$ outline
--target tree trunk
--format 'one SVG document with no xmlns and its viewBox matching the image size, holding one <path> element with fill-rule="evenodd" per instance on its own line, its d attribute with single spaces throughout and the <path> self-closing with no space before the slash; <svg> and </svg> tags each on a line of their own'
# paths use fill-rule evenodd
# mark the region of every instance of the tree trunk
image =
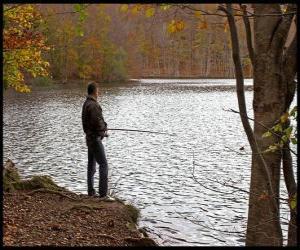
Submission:
<svg viewBox="0 0 300 250">
<path fill-rule="evenodd" d="M 254 31 L 255 55 L 253 59 L 254 97 L 253 103 L 254 117 L 254 134 L 259 150 L 263 151 L 273 144 L 277 142 L 279 138 L 273 137 L 262 138 L 263 133 L 267 130 L 259 124 L 263 124 L 267 127 L 271 128 L 279 119 L 286 109 L 285 105 L 288 91 L 285 74 L 282 67 L 283 63 L 283 47 L 290 25 L 291 17 L 283 18 L 280 16 L 256 16 L 254 19 Z M 281 152 L 277 151 L 262 154 L 271 177 L 271 183 L 268 182 L 258 155 L 252 152 L 252 161 L 250 191 L 248 219 L 246 245 L 266 245 L 281 246 L 283 242 L 279 216 L 279 207 L 280 167 L 282 156 Z M 258 4 L 253 6 L 255 15 L 281 13 L 279 4 Z M 268 190 L 270 184 L 272 188 L 274 197 L 276 197 L 276 207 L 272 206 L 272 197 L 266 196 L 263 193 Z M 263 221 L 270 220 L 266 222 Z"/>
<path fill-rule="evenodd" d="M 294 71 L 285 69 L 286 64 L 289 59 L 291 66 L 289 64 L 287 69 L 293 69 L 295 61 L 293 55 L 291 58 L 288 52 L 286 57 L 283 53 L 283 49 L 289 30 L 293 15 L 281 16 L 280 4 L 260 4 L 254 5 L 254 36 L 255 48 L 252 48 L 251 39 L 251 33 L 248 37 L 248 48 L 250 51 L 253 65 L 254 93 L 253 107 L 254 113 L 254 132 L 245 118 L 247 115 L 243 87 L 243 76 L 239 52 L 239 45 L 237 31 L 234 18 L 232 14 L 232 9 L 231 4 L 227 4 L 227 8 L 219 7 L 227 14 L 231 35 L 233 58 L 235 69 L 235 74 L 237 82 L 237 93 L 241 119 L 252 150 L 252 158 L 250 192 L 246 241 L 246 246 L 265 246 L 269 245 L 276 246 L 281 246 L 283 241 L 280 223 L 279 195 L 280 179 L 280 166 L 282 158 L 281 151 L 262 153 L 265 149 L 279 141 L 277 137 L 261 137 L 266 131 L 266 127 L 270 128 L 276 124 L 281 116 L 287 109 L 286 103 L 290 95 L 289 91 L 294 75 L 289 73 Z M 247 32 L 252 32 L 248 25 Z M 287 12 L 292 9 L 288 8 Z"/>
</svg>

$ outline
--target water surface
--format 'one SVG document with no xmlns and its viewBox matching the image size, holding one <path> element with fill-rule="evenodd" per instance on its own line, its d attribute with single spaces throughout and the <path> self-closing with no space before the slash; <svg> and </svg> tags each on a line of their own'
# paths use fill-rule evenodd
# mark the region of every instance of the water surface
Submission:
<svg viewBox="0 0 300 250">
<path fill-rule="evenodd" d="M 230 108 L 238 110 L 234 79 L 196 80 L 185 79 L 175 80 L 144 79 L 133 84 L 105 85 L 102 89 L 102 95 L 100 99 L 104 117 L 110 128 L 125 128 L 157 131 L 177 134 L 177 136 L 170 136 L 142 133 L 111 131 L 110 137 L 103 140 L 108 158 L 110 179 L 110 191 L 115 193 L 120 197 L 136 205 L 141 211 L 140 227 L 144 226 L 160 245 L 214 246 L 224 246 L 228 245 L 243 246 L 248 204 L 248 195 L 216 183 L 227 181 L 243 189 L 249 189 L 250 179 L 250 149 L 238 115 L 224 110 Z M 4 160 L 10 158 L 16 163 L 22 175 L 28 177 L 38 174 L 49 174 L 56 182 L 75 192 L 86 193 L 86 178 L 87 150 L 81 122 L 81 110 L 85 97 L 85 89 L 81 87 L 64 88 L 58 87 L 54 89 L 43 88 L 34 90 L 29 94 L 4 93 Z M 246 98 L 249 116 L 253 117 L 252 102 L 252 80 L 246 80 Z M 286 204 L 282 216 L 285 223 L 288 217 Z M 282 183 L 282 196 L 286 197 L 285 187 Z M 239 233 L 228 233 L 228 231 L 242 231 Z M 98 184 L 98 174 L 94 183 Z M 240 151 L 241 146 L 246 149 Z"/>
</svg>

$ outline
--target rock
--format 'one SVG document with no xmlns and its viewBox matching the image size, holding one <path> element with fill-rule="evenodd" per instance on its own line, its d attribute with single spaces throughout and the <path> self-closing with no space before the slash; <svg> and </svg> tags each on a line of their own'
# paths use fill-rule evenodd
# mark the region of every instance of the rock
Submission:
<svg viewBox="0 0 300 250">
<path fill-rule="evenodd" d="M 3 172 L 3 190 L 6 192 L 10 192 L 15 190 L 14 183 L 16 183 L 20 181 L 20 176 L 18 171 L 13 162 L 9 159 L 8 159 L 4 165 Z"/>
<path fill-rule="evenodd" d="M 3 188 L 5 192 L 12 192 L 16 190 L 31 190 L 43 188 L 53 190 L 62 191 L 66 190 L 64 188 L 60 187 L 56 184 L 54 182 L 51 177 L 47 176 L 35 176 L 30 179 L 26 180 L 21 180 L 18 170 L 15 166 L 15 164 L 9 159 L 8 159 L 4 166 L 3 177 Z"/>
</svg>

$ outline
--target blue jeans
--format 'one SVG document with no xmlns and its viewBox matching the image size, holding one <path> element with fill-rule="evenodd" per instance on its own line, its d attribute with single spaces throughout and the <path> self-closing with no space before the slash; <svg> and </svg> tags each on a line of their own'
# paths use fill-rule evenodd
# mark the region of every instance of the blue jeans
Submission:
<svg viewBox="0 0 300 250">
<path fill-rule="evenodd" d="M 106 157 L 103 144 L 102 145 L 101 137 L 97 137 L 90 143 L 88 143 L 88 166 L 87 173 L 88 195 L 93 195 L 95 194 L 94 183 L 94 175 L 96 171 L 96 162 L 98 163 L 99 167 L 99 193 L 100 197 L 103 197 L 107 195 L 108 187 L 108 166 Z"/>
</svg>

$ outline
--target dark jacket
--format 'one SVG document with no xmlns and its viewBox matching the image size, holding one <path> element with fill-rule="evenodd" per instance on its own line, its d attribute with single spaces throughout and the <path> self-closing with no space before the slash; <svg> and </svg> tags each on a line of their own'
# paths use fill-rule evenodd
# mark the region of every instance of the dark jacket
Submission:
<svg viewBox="0 0 300 250">
<path fill-rule="evenodd" d="M 103 138 L 107 129 L 107 124 L 104 120 L 102 113 L 102 110 L 99 104 L 95 98 L 91 96 L 87 96 L 87 97 L 83 105 L 82 112 L 82 121 L 83 129 L 86 135 L 87 143 L 95 138 L 99 136 Z"/>
</svg>

